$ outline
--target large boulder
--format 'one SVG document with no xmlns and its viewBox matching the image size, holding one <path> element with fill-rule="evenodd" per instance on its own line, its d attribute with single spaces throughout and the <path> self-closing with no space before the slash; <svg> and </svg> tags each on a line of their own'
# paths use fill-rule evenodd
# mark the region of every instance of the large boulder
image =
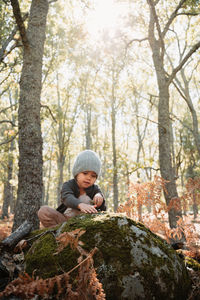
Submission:
<svg viewBox="0 0 200 300">
<path fill-rule="evenodd" d="M 131 219 L 121 214 L 114 214 L 103 213 L 92 215 L 83 215 L 72 218 L 67 222 L 56 228 L 57 234 L 63 232 L 70 232 L 78 228 L 84 229 L 85 233 L 79 238 L 84 244 L 82 247 L 89 251 L 96 247 L 99 249 L 93 257 L 98 279 L 103 285 L 104 290 L 106 294 L 106 299 L 121 299 L 170 300 L 168 299 L 182 300 L 186 299 L 191 285 L 190 279 L 186 268 L 183 261 L 173 248 L 162 239 L 153 233 L 140 223 L 135 222 Z M 67 246 L 59 254 L 57 250 L 58 245 L 55 238 L 55 234 L 47 230 L 46 234 L 43 234 L 31 248 L 26 255 L 26 272 L 32 275 L 33 271 L 42 278 L 52 277 L 58 274 L 71 270 L 77 263 L 77 259 L 81 254 Z"/>
</svg>

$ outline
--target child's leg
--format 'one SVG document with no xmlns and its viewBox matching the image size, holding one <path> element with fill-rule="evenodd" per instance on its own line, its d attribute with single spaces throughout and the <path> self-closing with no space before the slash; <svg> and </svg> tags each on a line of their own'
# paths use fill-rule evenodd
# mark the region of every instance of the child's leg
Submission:
<svg viewBox="0 0 200 300">
<path fill-rule="evenodd" d="M 40 221 L 44 227 L 53 227 L 57 225 L 66 221 L 67 221 L 68 217 L 66 217 L 62 214 L 56 210 L 50 207 L 46 206 L 42 206 L 39 210 L 38 212 L 38 216 Z"/>
</svg>

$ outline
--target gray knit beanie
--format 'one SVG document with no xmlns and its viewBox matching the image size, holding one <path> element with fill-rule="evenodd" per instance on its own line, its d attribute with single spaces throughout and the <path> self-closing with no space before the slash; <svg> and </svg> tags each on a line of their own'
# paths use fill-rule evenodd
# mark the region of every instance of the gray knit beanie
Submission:
<svg viewBox="0 0 200 300">
<path fill-rule="evenodd" d="M 98 156 L 94 151 L 90 150 L 84 150 L 86 151 L 82 151 L 77 157 L 73 166 L 72 173 L 74 177 L 81 172 L 88 171 L 92 171 L 96 173 L 98 178 L 101 168 L 101 164 L 100 160 Z"/>
</svg>

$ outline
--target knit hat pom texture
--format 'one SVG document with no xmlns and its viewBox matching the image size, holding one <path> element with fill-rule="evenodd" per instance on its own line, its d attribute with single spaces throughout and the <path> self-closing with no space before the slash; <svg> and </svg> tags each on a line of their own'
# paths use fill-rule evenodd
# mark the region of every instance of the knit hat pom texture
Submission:
<svg viewBox="0 0 200 300">
<path fill-rule="evenodd" d="M 72 173 L 74 177 L 78 174 L 85 171 L 92 171 L 96 173 L 98 178 L 101 168 L 101 162 L 98 156 L 94 151 L 90 150 L 84 150 L 86 151 L 82 151 L 77 157 L 73 166 Z"/>
</svg>

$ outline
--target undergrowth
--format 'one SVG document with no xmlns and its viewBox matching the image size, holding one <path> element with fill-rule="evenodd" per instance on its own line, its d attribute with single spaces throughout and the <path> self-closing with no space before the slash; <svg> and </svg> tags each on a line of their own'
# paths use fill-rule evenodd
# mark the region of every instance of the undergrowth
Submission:
<svg viewBox="0 0 200 300">
<path fill-rule="evenodd" d="M 199 240 L 200 237 L 193 222 L 188 223 L 186 213 L 191 206 L 194 210 L 194 218 L 198 217 L 198 207 L 200 200 L 200 178 L 189 179 L 185 187 L 185 192 L 181 197 L 172 199 L 168 207 L 163 200 L 162 194 L 165 189 L 165 180 L 158 176 L 155 176 L 153 182 L 137 183 L 131 183 L 129 191 L 128 200 L 118 208 L 118 212 L 126 214 L 129 217 L 141 222 L 153 232 L 165 239 L 169 244 L 172 239 L 179 240 L 184 234 L 185 240 L 182 248 L 184 254 L 200 262 Z M 72 270 L 48 279 L 35 278 L 33 273 L 32 277 L 25 273 L 19 275 L 19 277 L 10 282 L 0 294 L 0 298 L 12 295 L 18 296 L 24 299 L 33 299 L 36 294 L 42 299 L 56 299 L 60 300 L 65 299 L 76 300 L 93 299 L 102 300 L 106 298 L 102 285 L 99 281 L 93 263 L 93 256 L 97 249 L 95 247 L 89 254 L 83 249 L 79 238 L 84 232 L 78 229 L 71 232 L 61 234 L 57 239 L 59 245 L 57 251 L 58 254 L 62 249 L 68 245 L 78 250 L 80 254 L 76 265 Z M 197 271 L 189 270 L 193 284 L 192 290 L 188 300 L 198 299 L 200 287 L 200 270 Z M 183 216 L 178 218 L 176 228 L 170 228 L 168 220 L 168 212 L 171 208 L 183 211 Z M 70 275 L 75 269 L 78 270 L 76 279 L 72 283 Z"/>
<path fill-rule="evenodd" d="M 60 275 L 55 276 L 51 278 L 46 279 L 36 278 L 30 276 L 26 273 L 21 274 L 14 280 L 7 285 L 3 292 L 0 293 L 0 300 L 4 296 L 9 297 L 7 296 L 13 295 L 21 297 L 23 299 L 33 299 L 36 294 L 42 299 L 59 299 L 82 300 L 86 300 L 91 299 L 101 300 L 106 299 L 104 291 L 102 285 L 99 281 L 95 270 L 93 264 L 93 256 L 97 249 L 95 248 L 88 253 L 81 247 L 82 243 L 78 239 L 84 232 L 79 229 L 70 232 L 61 234 L 56 238 L 59 244 L 56 254 L 60 252 L 65 247 L 69 244 L 72 248 L 76 248 L 80 254 L 77 264 L 73 269 Z M 78 269 L 78 274 L 76 278 L 72 283 L 70 280 L 70 273 L 76 269 Z"/>
</svg>

